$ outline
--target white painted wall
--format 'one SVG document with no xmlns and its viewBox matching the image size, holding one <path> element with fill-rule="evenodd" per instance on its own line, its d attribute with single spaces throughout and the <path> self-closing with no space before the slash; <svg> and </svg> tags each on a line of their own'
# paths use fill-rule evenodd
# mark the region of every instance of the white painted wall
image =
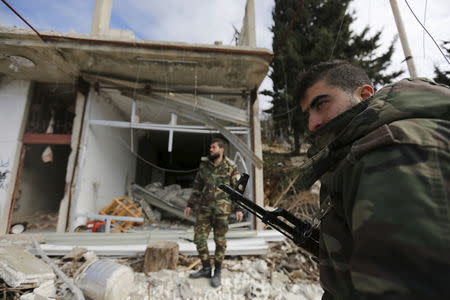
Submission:
<svg viewBox="0 0 450 300">
<path fill-rule="evenodd" d="M 130 145 L 130 129 L 124 129 L 102 126 L 94 126 L 86 125 L 89 120 L 100 120 L 129 121 L 129 117 L 123 115 L 113 104 L 112 100 L 97 93 L 91 90 L 88 99 L 88 111 L 86 112 L 85 125 L 82 141 L 80 157 L 80 163 L 76 178 L 75 195 L 71 212 L 72 220 L 76 213 L 96 213 L 111 203 L 114 197 L 121 197 L 126 195 L 128 185 L 134 181 L 135 176 L 136 158 L 125 144 Z M 71 222 L 71 230 L 84 223 L 86 219 L 78 218 L 75 222 Z"/>
<path fill-rule="evenodd" d="M 2 176 L 3 179 L 0 180 L 0 233 L 6 233 L 9 211 L 19 162 L 20 152 L 22 145 L 21 141 L 26 121 L 28 102 L 29 104 L 30 81 L 12 81 L 4 80 L 0 82 L 0 173 L 4 174 L 6 171 L 6 176 Z"/>
</svg>

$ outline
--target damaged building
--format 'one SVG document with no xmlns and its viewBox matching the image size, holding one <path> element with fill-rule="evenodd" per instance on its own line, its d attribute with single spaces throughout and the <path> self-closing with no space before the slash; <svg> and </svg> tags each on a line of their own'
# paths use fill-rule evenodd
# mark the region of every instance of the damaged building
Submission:
<svg viewBox="0 0 450 300">
<path fill-rule="evenodd" d="M 257 90 L 267 73 L 273 52 L 255 46 L 254 1 L 248 1 L 242 29 L 237 46 L 225 46 L 218 42 L 213 45 L 207 45 L 136 40 L 131 32 L 107 28 L 111 12 L 106 1 L 98 1 L 90 35 L 46 33 L 14 28 L 0 28 L 0 233 L 9 233 L 13 224 L 24 224 L 31 219 L 35 230 L 66 232 L 74 230 L 111 203 L 114 198 L 126 196 L 134 186 L 143 187 L 159 181 L 163 186 L 176 184 L 183 188 L 191 187 L 201 157 L 207 154 L 212 137 L 223 136 L 229 143 L 228 156 L 237 163 L 240 170 L 252 175 L 246 195 L 258 204 L 263 205 L 262 155 Z M 256 220 L 251 220 L 253 227 L 258 227 Z M 47 220 L 39 220 L 43 214 Z"/>
</svg>

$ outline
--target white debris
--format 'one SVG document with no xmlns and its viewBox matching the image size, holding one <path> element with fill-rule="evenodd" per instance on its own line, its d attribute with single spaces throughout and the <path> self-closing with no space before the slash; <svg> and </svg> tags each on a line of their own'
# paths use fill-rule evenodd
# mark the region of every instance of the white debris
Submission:
<svg viewBox="0 0 450 300">
<path fill-rule="evenodd" d="M 311 300 L 318 300 L 322 297 L 323 291 L 318 284 L 306 281 L 303 283 L 292 283 L 287 276 L 282 273 L 277 272 L 273 272 L 271 278 L 266 274 L 270 274 L 266 263 L 263 259 L 253 260 L 245 259 L 241 261 L 225 261 L 222 273 L 222 285 L 217 288 L 210 287 L 210 279 L 205 278 L 195 279 L 191 279 L 187 276 L 194 271 L 174 270 L 164 270 L 157 272 L 149 273 L 147 277 L 142 274 L 137 274 L 135 284 L 138 287 L 134 293 L 130 295 L 130 299 L 213 299 L 253 299 L 288 300 L 292 299 Z M 275 277 L 276 285 L 271 284 Z"/>
<path fill-rule="evenodd" d="M 273 286 L 283 286 L 285 283 L 289 281 L 289 277 L 286 275 L 280 272 L 273 271 L 271 274 L 271 282 Z"/>
<path fill-rule="evenodd" d="M 39 300 L 52 299 L 56 299 L 57 295 L 56 292 L 56 288 L 53 280 L 49 281 L 47 281 L 43 283 L 38 287 L 34 289 L 32 293 L 28 293 L 21 296 L 19 300 Z"/>
<path fill-rule="evenodd" d="M 16 246 L 5 246 L 0 248 L 0 278 L 4 280 L 10 287 L 18 287 L 25 284 L 40 284 L 46 281 L 52 280 L 56 277 L 51 267 L 44 262 L 28 252 L 25 248 Z"/>
<path fill-rule="evenodd" d="M 259 272 L 263 274 L 266 274 L 268 270 L 268 268 L 267 263 L 263 260 L 258 260 L 255 264 L 255 269 Z"/>
</svg>

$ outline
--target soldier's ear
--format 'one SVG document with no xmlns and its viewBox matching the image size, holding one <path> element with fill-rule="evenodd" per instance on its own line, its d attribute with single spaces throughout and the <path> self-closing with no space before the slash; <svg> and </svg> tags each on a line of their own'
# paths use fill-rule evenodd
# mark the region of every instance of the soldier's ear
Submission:
<svg viewBox="0 0 450 300">
<path fill-rule="evenodd" d="M 368 84 L 361 86 L 359 89 L 359 95 L 361 98 L 361 100 L 365 100 L 373 96 L 374 94 L 374 88 L 370 85 L 366 85 Z"/>
</svg>

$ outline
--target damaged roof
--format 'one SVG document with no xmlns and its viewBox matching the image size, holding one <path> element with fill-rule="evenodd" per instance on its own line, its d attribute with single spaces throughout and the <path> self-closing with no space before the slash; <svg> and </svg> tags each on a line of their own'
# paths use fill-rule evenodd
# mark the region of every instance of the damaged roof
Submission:
<svg viewBox="0 0 450 300">
<path fill-rule="evenodd" d="M 137 40 L 115 40 L 91 37 L 87 35 L 50 33 L 37 35 L 29 30 L 0 27 L 0 72 L 11 77 L 18 79 L 51 82 L 71 83 L 81 74 L 111 78 L 128 82 L 138 82 L 154 89 L 165 89 L 192 90 L 194 86 L 197 92 L 236 92 L 249 91 L 258 87 L 266 75 L 273 56 L 272 52 L 266 49 L 217 45 L 207 45 Z"/>
</svg>

